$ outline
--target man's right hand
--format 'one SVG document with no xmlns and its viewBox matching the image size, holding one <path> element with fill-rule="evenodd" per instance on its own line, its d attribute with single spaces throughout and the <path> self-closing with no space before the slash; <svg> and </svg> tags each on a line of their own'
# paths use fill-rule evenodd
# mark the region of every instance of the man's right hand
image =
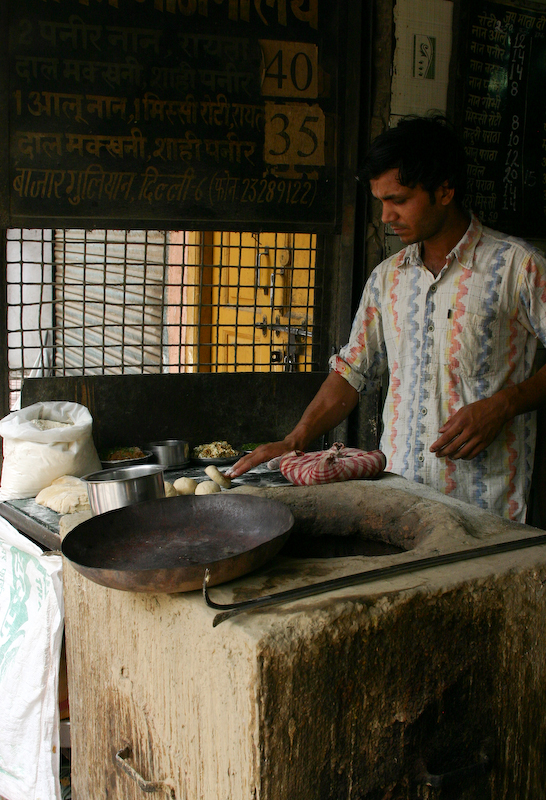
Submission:
<svg viewBox="0 0 546 800">
<path fill-rule="evenodd" d="M 251 453 L 245 456 L 235 463 L 225 474 L 229 477 L 236 478 L 258 465 L 296 449 L 304 450 L 309 444 L 341 423 L 358 403 L 358 393 L 348 382 L 344 377 L 334 372 L 330 372 L 316 395 L 306 409 L 294 430 L 282 440 L 259 446 Z"/>
<path fill-rule="evenodd" d="M 236 478 L 257 466 L 272 459 L 280 456 L 290 451 L 285 441 L 280 441 L 260 445 L 254 449 L 251 453 L 245 455 L 234 464 L 227 469 L 224 473 L 227 477 Z"/>
</svg>

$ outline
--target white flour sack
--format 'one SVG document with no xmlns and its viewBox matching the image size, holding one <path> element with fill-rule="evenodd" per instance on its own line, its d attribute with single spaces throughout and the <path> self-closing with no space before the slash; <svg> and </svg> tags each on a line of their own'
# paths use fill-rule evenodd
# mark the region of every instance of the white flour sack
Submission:
<svg viewBox="0 0 546 800">
<path fill-rule="evenodd" d="M 101 464 L 92 437 L 92 416 L 84 405 L 66 401 L 39 402 L 14 412 L 0 420 L 0 435 L 3 439 L 3 460 L 0 484 L 0 500 L 34 497 L 54 480 L 65 475 L 79 477 L 101 469 Z"/>
<path fill-rule="evenodd" d="M 60 554 L 43 553 L 40 548 L 20 533 L 4 519 L 0 519 L 0 796 L 12 800 L 61 800 L 61 788 L 59 779 L 60 737 L 58 694 L 61 646 L 64 620 L 64 604 L 62 586 L 62 559 Z"/>
</svg>

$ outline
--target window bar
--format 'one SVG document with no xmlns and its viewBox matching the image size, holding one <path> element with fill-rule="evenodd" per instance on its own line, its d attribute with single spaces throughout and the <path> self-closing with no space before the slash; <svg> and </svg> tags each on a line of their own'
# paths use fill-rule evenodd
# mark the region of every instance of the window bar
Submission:
<svg viewBox="0 0 546 800">
<path fill-rule="evenodd" d="M 108 256 L 107 233 L 105 230 L 101 235 L 102 241 L 97 244 L 97 256 L 102 258 L 103 267 L 96 279 L 96 292 L 97 304 L 100 304 L 97 316 L 97 324 L 101 332 L 102 347 L 98 348 L 100 355 L 100 362 L 97 366 L 97 371 L 101 374 L 107 374 L 106 362 L 107 363 L 105 348 L 106 346 L 106 335 L 108 320 L 107 312 L 108 298 L 108 276 L 109 272 L 108 263 Z M 97 267 L 101 262 L 97 257 Z"/>
<path fill-rule="evenodd" d="M 198 331 L 201 331 L 201 322 L 203 315 L 203 280 L 204 266 L 205 246 L 204 235 L 201 233 L 198 250 L 199 254 L 198 277 L 197 318 Z M 201 344 L 201 338 L 198 334 L 197 339 L 196 356 L 197 364 L 196 362 L 197 372 L 201 371 L 202 362 L 201 355 L 202 351 Z"/>
<path fill-rule="evenodd" d="M 52 238 L 49 244 L 50 257 L 46 262 L 45 248 L 43 239 L 42 237 L 41 262 L 40 267 L 41 285 L 39 290 L 38 309 L 37 332 L 40 345 L 40 362 L 42 366 L 42 375 L 47 376 L 51 371 L 50 348 L 52 334 L 51 327 L 53 318 L 46 319 L 47 308 L 52 314 L 52 289 L 53 261 L 52 256 L 54 243 Z"/>
<path fill-rule="evenodd" d="M 140 323 L 139 327 L 140 343 L 140 349 L 141 353 L 140 364 L 141 373 L 146 372 L 146 318 L 145 311 L 148 294 L 148 255 L 150 251 L 149 244 L 149 232 L 146 230 L 145 235 L 143 267 L 143 275 L 142 302 L 140 310 Z M 136 270 L 136 264 L 131 267 Z"/>
<path fill-rule="evenodd" d="M 218 284 L 216 293 L 216 297 L 214 313 L 214 327 L 215 331 L 214 344 L 214 351 L 211 349 L 211 360 L 215 365 L 214 372 L 222 371 L 222 365 L 219 360 L 222 349 L 220 346 L 220 321 L 222 293 L 223 259 L 224 254 L 223 247 L 223 232 L 220 232 L 220 243 L 218 249 L 219 253 L 218 264 Z M 211 304 L 214 295 L 211 294 Z M 214 359 L 212 356 L 213 352 L 215 352 Z M 213 264 L 214 262 L 214 254 L 213 256 Z M 225 349 L 227 353 L 227 345 Z"/>
<path fill-rule="evenodd" d="M 256 283 L 257 289 L 254 296 L 254 303 L 253 312 L 254 324 L 252 332 L 252 366 L 255 370 L 256 362 L 256 349 L 257 345 L 256 338 L 257 333 L 256 322 L 258 315 L 258 298 L 260 297 L 261 285 L 260 277 L 261 273 L 261 264 L 262 252 L 260 246 L 260 236 L 252 234 L 256 241 L 256 257 L 255 261 L 256 267 Z"/>
<path fill-rule="evenodd" d="M 56 377 L 58 368 L 58 344 L 59 330 L 57 325 L 58 301 L 58 292 L 57 283 L 59 267 L 56 262 L 55 253 L 58 246 L 58 231 L 52 235 L 52 244 L 51 257 L 52 259 L 50 276 L 51 284 L 51 359 L 52 375 Z M 61 240 L 62 258 L 62 262 L 64 265 L 65 258 L 64 239 Z"/>
<path fill-rule="evenodd" d="M 7 231 L 3 227 L 0 231 L 0 268 L 1 272 L 0 285 L 0 308 L 5 309 L 3 317 L 5 321 L 0 330 L 0 366 L 1 374 L 8 376 L 8 380 L 4 380 L 0 392 L 0 414 L 2 418 L 8 414 L 10 410 L 10 384 L 8 332 L 7 319 L 7 306 L 8 296 L 7 273 Z"/>
<path fill-rule="evenodd" d="M 87 318 L 87 304 L 88 294 L 90 291 L 87 279 L 87 267 L 88 241 L 88 233 L 85 229 L 83 233 L 82 256 L 82 282 L 83 290 L 81 306 L 82 333 L 81 342 L 81 350 L 82 370 L 84 374 L 87 369 L 87 327 L 86 322 Z M 76 300 L 74 303 L 76 309 L 78 304 Z"/>
<path fill-rule="evenodd" d="M 323 300 L 325 295 L 324 284 L 325 280 L 324 257 L 324 244 L 323 237 L 317 235 L 315 247 L 315 277 L 314 310 L 312 337 L 311 341 L 312 345 L 311 350 L 311 368 L 314 364 L 325 369 L 327 365 L 322 363 L 329 354 L 322 353 L 323 346 L 321 340 L 321 333 L 324 329 L 325 319 L 325 312 Z M 320 313 L 320 318 L 315 317 Z"/>
<path fill-rule="evenodd" d="M 14 266 L 11 270 L 11 281 L 7 281 L 7 301 L 10 305 L 8 312 L 8 334 L 7 338 L 8 358 L 8 365 L 10 365 L 10 355 L 12 355 L 11 364 L 12 368 L 9 373 L 11 381 L 11 390 L 17 392 L 17 386 L 21 384 L 23 376 L 23 345 L 22 338 L 23 324 L 22 281 L 23 277 L 22 270 L 22 230 L 15 231 L 18 236 L 20 260 L 18 271 L 14 274 Z M 21 368 L 13 368 L 13 362 L 17 362 L 16 352 L 19 351 L 19 357 L 21 364 Z M 9 242 L 17 241 L 17 236 L 9 238 Z M 20 331 L 20 340 L 13 335 Z M 15 260 L 11 264 L 16 265 Z"/>
<path fill-rule="evenodd" d="M 159 334 L 157 338 L 159 353 L 160 354 L 156 368 L 161 373 L 163 372 L 162 355 L 163 325 L 166 298 L 165 293 L 165 288 L 168 277 L 168 268 L 169 235 L 166 231 L 162 237 L 161 258 L 161 290 L 159 294 L 156 312 L 156 322 L 159 326 Z"/>
<path fill-rule="evenodd" d="M 128 236 L 128 231 L 124 231 L 124 246 L 123 257 L 120 264 L 123 277 L 121 283 L 121 293 L 120 304 L 121 316 L 120 355 L 120 365 L 123 373 L 125 370 L 125 340 L 126 318 L 127 280 L 127 258 Z M 115 345 L 112 343 L 113 353 L 115 353 Z M 115 308 L 115 301 L 113 297 L 113 304 Z M 114 247 L 113 242 L 111 247 Z"/>
<path fill-rule="evenodd" d="M 188 337 L 189 327 L 188 323 L 187 310 L 185 319 L 182 317 L 185 298 L 183 293 L 188 291 L 186 284 L 186 280 L 189 273 L 186 269 L 186 263 L 189 245 L 188 238 L 188 233 L 184 231 L 183 238 L 183 245 L 180 250 L 180 271 L 179 275 L 180 289 L 179 300 L 181 320 L 185 322 L 186 326 L 183 341 L 181 337 L 181 332 L 178 333 L 178 340 L 179 344 L 178 351 L 178 371 L 182 371 L 182 364 L 187 371 L 188 367 L 188 359 L 187 354 L 191 345 L 188 339 L 193 337 Z"/>
<path fill-rule="evenodd" d="M 234 362 L 233 367 L 236 371 L 238 362 L 238 341 L 241 328 L 240 317 L 240 302 L 241 292 L 242 270 L 242 236 L 239 232 L 237 243 L 237 271 L 236 296 L 235 294 L 236 299 L 234 312 L 235 318 L 234 349 L 233 356 Z M 230 255 L 230 260 L 232 260 L 231 253 Z"/>
<path fill-rule="evenodd" d="M 165 233 L 165 237 L 163 251 L 163 264 L 161 288 L 161 305 L 159 317 L 160 321 L 160 326 L 159 346 L 160 350 L 159 369 L 160 373 L 168 372 L 168 364 L 164 364 L 165 344 L 165 336 L 168 336 L 168 329 L 166 326 L 168 311 L 168 299 L 167 295 L 168 289 L 168 284 L 170 280 L 168 255 L 170 243 L 169 233 Z"/>
</svg>

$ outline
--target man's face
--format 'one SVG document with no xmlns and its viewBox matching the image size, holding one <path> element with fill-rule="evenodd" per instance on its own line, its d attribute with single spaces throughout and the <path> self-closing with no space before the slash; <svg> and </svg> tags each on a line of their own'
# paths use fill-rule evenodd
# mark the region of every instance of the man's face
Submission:
<svg viewBox="0 0 546 800">
<path fill-rule="evenodd" d="M 414 188 L 404 186 L 398 181 L 398 169 L 392 169 L 370 181 L 372 194 L 382 202 L 382 222 L 390 225 L 393 231 L 405 245 L 429 240 L 441 234 L 448 223 L 447 208 L 453 196 L 453 191 L 445 186 L 439 187 L 434 194 L 436 202 L 432 204 L 429 193 L 419 184 Z"/>
</svg>

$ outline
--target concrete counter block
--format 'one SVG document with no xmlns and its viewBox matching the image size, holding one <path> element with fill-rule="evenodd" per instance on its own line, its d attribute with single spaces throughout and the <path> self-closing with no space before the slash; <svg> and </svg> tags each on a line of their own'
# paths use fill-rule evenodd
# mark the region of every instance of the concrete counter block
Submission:
<svg viewBox="0 0 546 800">
<path fill-rule="evenodd" d="M 86 580 L 66 564 L 65 591 L 73 761 L 73 790 L 76 800 L 136 800 L 144 796 L 137 783 L 116 765 L 115 753 L 123 747 L 131 747 L 130 764 L 148 781 L 164 781 L 159 795 L 194 800 L 411 800 L 418 798 L 542 800 L 545 786 L 546 706 L 546 547 L 536 547 L 412 573 L 239 615 L 213 628 L 215 612 L 206 606 L 200 593 L 152 596 L 107 589 Z M 355 556 L 331 559 L 278 557 L 265 569 L 210 591 L 217 603 L 232 602 L 435 553 L 540 534 L 535 529 L 505 521 L 392 475 L 380 480 L 304 488 L 290 487 L 250 490 L 286 501 L 296 516 L 295 536 L 327 535 L 348 530 L 368 538 L 385 539 L 407 551 L 377 557 Z M 423 773 L 445 773 L 479 762 L 481 752 L 491 757 L 492 770 L 441 790 L 419 784 Z"/>
</svg>

